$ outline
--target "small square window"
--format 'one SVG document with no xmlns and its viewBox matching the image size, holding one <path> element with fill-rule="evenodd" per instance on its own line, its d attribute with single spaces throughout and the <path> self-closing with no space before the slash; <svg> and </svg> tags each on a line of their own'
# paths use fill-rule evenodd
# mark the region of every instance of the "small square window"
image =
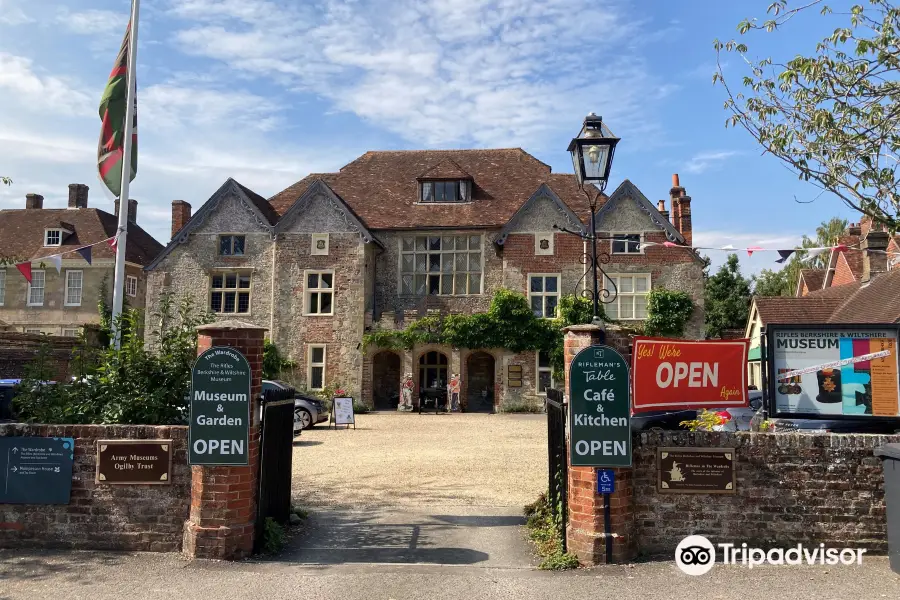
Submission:
<svg viewBox="0 0 900 600">
<path fill-rule="evenodd" d="M 45 229 L 45 235 L 44 246 L 61 246 L 62 236 L 62 229 Z"/>
<path fill-rule="evenodd" d="M 223 256 L 243 256 L 245 252 L 245 236 L 241 235 L 221 235 L 219 238 L 219 254 Z"/>
<path fill-rule="evenodd" d="M 612 252 L 615 254 L 641 254 L 641 234 L 615 234 L 612 243 Z"/>
<path fill-rule="evenodd" d="M 219 314 L 248 314 L 250 310 L 251 276 L 249 274 L 234 272 L 227 272 L 212 275 L 210 279 L 211 286 L 210 293 L 210 311 Z"/>
</svg>

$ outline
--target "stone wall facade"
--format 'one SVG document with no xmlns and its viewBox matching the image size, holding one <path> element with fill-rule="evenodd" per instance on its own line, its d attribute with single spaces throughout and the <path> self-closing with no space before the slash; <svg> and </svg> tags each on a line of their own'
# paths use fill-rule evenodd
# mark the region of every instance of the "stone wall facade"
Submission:
<svg viewBox="0 0 900 600">
<path fill-rule="evenodd" d="M 0 308 L 0 322 L 19 332 L 35 332 L 58 336 L 80 332 L 84 324 L 99 324 L 100 318 L 97 308 L 102 287 L 106 286 L 106 301 L 111 306 L 114 286 L 114 265 L 112 260 L 99 259 L 88 265 L 84 260 L 67 258 L 62 260 L 62 268 L 60 273 L 50 264 L 32 263 L 33 271 L 43 271 L 45 280 L 43 305 L 37 306 L 28 306 L 29 283 L 14 267 L 6 267 L 5 290 Z M 126 264 L 126 275 L 137 278 L 137 294 L 124 296 L 130 308 L 141 309 L 145 308 L 146 290 L 146 275 L 139 265 Z M 80 302 L 75 305 L 66 302 L 66 282 L 69 271 L 79 271 L 82 277 L 82 293 Z"/>
<path fill-rule="evenodd" d="M 175 426 L 33 425 L 11 424 L 0 426 L 0 437 L 72 437 L 75 442 L 71 499 L 69 505 L 46 505 L 0 504 L 0 547 L 27 547 L 138 551 L 177 551 L 181 549 L 183 527 L 189 513 L 191 498 L 191 471 L 187 464 L 187 428 Z M 172 485 L 109 485 L 95 482 L 97 441 L 103 439 L 173 439 Z"/>
</svg>

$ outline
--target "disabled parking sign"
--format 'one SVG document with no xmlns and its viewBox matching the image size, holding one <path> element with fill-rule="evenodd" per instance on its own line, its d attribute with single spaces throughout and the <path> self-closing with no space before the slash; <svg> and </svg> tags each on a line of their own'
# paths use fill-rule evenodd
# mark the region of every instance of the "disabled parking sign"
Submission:
<svg viewBox="0 0 900 600">
<path fill-rule="evenodd" d="M 615 474 L 613 470 L 609 469 L 597 469 L 597 494 L 610 494 L 615 492 Z"/>
</svg>

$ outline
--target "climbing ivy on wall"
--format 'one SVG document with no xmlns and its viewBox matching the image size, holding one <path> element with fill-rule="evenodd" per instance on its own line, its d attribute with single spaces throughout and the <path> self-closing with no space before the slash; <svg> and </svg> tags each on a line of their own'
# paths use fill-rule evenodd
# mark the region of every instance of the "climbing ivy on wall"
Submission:
<svg viewBox="0 0 900 600">
<path fill-rule="evenodd" d="M 535 351 L 549 352 L 555 373 L 563 373 L 563 328 L 569 325 L 590 323 L 592 318 L 591 303 L 586 299 L 570 295 L 563 296 L 559 302 L 557 319 L 546 319 L 535 316 L 524 294 L 501 288 L 494 294 L 488 312 L 464 315 L 430 316 L 417 320 L 402 330 L 376 329 L 363 335 L 363 347 L 375 346 L 395 350 L 410 349 L 419 344 L 438 343 L 460 348 L 478 349 L 505 348 L 514 352 Z"/>
<path fill-rule="evenodd" d="M 694 311 L 694 306 L 691 296 L 685 292 L 660 288 L 650 291 L 648 298 L 648 317 L 644 323 L 644 333 L 649 336 L 664 337 L 683 337 L 686 325 Z"/>
</svg>

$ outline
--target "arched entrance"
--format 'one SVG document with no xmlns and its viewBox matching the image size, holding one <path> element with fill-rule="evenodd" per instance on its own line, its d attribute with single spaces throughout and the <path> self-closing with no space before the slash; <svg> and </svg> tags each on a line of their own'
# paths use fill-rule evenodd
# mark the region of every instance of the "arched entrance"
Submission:
<svg viewBox="0 0 900 600">
<path fill-rule="evenodd" d="M 373 357 L 372 378 L 372 388 L 374 408 L 378 410 L 395 410 L 399 402 L 399 394 L 401 375 L 401 359 L 399 355 L 390 351 L 381 351 Z"/>
<path fill-rule="evenodd" d="M 475 352 L 469 356 L 466 362 L 466 382 L 467 412 L 490 412 L 494 410 L 495 370 L 495 359 L 491 354 L 484 352 Z"/>
</svg>

